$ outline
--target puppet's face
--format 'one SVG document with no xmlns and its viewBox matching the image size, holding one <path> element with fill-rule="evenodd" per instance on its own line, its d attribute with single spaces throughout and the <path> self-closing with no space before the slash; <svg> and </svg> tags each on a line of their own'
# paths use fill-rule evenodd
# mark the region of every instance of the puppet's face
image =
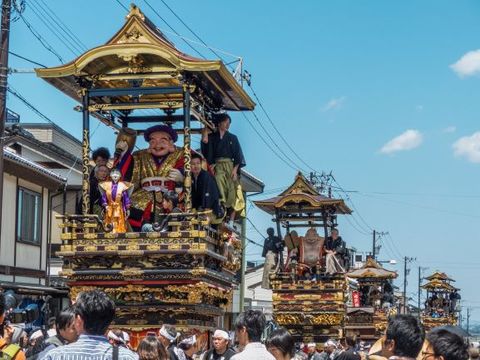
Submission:
<svg viewBox="0 0 480 360">
<path fill-rule="evenodd" d="M 121 177 L 121 173 L 118 171 L 112 171 L 110 175 L 111 178 L 113 182 L 117 183 L 120 179 Z"/>
<path fill-rule="evenodd" d="M 158 157 L 162 157 L 167 155 L 173 152 L 175 148 L 174 144 L 171 138 L 168 133 L 160 131 L 156 131 L 158 132 L 153 132 L 150 136 L 149 147 L 148 149 L 151 154 Z"/>
</svg>

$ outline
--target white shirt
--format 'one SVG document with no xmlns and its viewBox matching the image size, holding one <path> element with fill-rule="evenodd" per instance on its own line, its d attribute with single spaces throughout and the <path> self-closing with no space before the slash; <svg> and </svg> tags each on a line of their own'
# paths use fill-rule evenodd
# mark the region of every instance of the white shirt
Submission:
<svg viewBox="0 0 480 360">
<path fill-rule="evenodd" d="M 230 360 L 275 360 L 273 355 L 267 351 L 266 347 L 262 343 L 256 342 L 247 344 L 242 352 L 235 355 Z"/>
</svg>

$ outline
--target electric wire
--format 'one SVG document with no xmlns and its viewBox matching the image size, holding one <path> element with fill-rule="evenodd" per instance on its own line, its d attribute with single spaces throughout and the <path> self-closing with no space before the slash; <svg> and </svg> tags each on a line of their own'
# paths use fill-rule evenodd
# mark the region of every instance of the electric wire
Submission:
<svg viewBox="0 0 480 360">
<path fill-rule="evenodd" d="M 181 37 L 184 42 L 186 44 L 201 57 L 204 59 L 206 59 L 204 55 L 200 52 L 187 41 L 180 36 L 180 34 L 163 18 L 152 6 L 147 0 L 143 0 L 148 7 L 168 26 L 174 33 Z"/>
<path fill-rule="evenodd" d="M 73 44 L 67 39 L 65 39 L 65 36 L 51 25 L 46 19 L 45 13 L 40 14 L 40 7 L 35 2 L 35 0 L 30 0 L 30 8 L 32 12 L 45 26 L 75 57 L 82 51 L 77 49 L 75 44 Z"/>
<path fill-rule="evenodd" d="M 48 15 L 52 20 L 52 21 L 56 22 L 60 29 L 65 32 L 66 35 L 69 36 L 72 41 L 77 43 L 83 51 L 87 50 L 88 48 L 82 41 L 80 38 L 75 35 L 75 34 L 62 20 L 48 5 L 45 1 L 46 0 L 40 0 L 43 5 L 48 11 L 52 16 Z"/>
<path fill-rule="evenodd" d="M 8 52 L 8 53 L 16 57 L 26 61 L 35 65 L 37 65 L 41 67 L 46 68 L 46 66 L 42 64 L 30 59 L 16 53 L 11 51 Z"/>
<path fill-rule="evenodd" d="M 32 34 L 41 44 L 45 49 L 57 57 L 57 58 L 61 63 L 65 63 L 61 55 L 56 51 L 51 46 L 39 33 L 31 24 L 22 13 L 19 12 L 20 19 L 22 20 Z"/>
</svg>

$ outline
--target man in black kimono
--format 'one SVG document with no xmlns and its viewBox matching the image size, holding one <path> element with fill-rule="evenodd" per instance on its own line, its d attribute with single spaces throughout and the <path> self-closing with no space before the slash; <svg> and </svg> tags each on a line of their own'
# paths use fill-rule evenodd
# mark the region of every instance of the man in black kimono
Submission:
<svg viewBox="0 0 480 360">
<path fill-rule="evenodd" d="M 202 168 L 202 163 L 203 159 L 201 155 L 197 153 L 193 153 L 191 159 L 192 185 L 192 206 L 194 209 L 201 210 L 211 209 L 213 213 L 217 218 L 221 216 L 223 212 L 220 205 L 220 197 L 218 187 L 215 178 L 209 173 Z"/>
<path fill-rule="evenodd" d="M 216 181 L 219 189 L 221 201 L 230 212 L 230 220 L 233 221 L 237 212 L 241 212 L 244 208 L 245 204 L 240 187 L 239 180 L 240 169 L 246 165 L 242 150 L 237 137 L 228 131 L 231 123 L 231 119 L 229 115 L 225 113 L 218 116 L 217 124 L 217 131 L 209 134 L 208 129 L 204 129 L 202 136 L 201 150 L 208 163 L 213 167 Z"/>
<path fill-rule="evenodd" d="M 263 249 L 262 255 L 265 259 L 262 282 L 262 287 L 266 289 L 270 289 L 270 281 L 269 276 L 271 271 L 275 269 L 281 260 L 284 243 L 280 237 L 276 236 L 273 228 L 268 228 L 267 233 L 268 237 L 265 239 Z"/>
<path fill-rule="evenodd" d="M 339 235 L 338 229 L 331 229 L 331 236 L 327 237 L 324 247 L 326 255 L 326 273 L 332 274 L 341 272 L 345 272 L 345 271 L 342 265 L 343 261 L 343 255 L 345 251 L 344 243 L 342 239 Z"/>
</svg>

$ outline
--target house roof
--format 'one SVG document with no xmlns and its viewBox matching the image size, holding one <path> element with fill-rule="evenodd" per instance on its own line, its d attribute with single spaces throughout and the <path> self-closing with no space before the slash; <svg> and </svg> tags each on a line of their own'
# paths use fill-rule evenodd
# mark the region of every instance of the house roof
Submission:
<svg viewBox="0 0 480 360">
<path fill-rule="evenodd" d="M 269 214 L 274 214 L 277 209 L 287 209 L 291 208 L 292 212 L 297 212 L 300 207 L 303 212 L 315 212 L 320 211 L 324 208 L 329 207 L 333 209 L 336 213 L 345 214 L 349 214 L 352 212 L 342 199 L 330 198 L 320 194 L 308 181 L 300 171 L 296 176 L 294 182 L 284 191 L 277 196 L 267 199 L 254 201 L 255 205 Z"/>
<path fill-rule="evenodd" d="M 215 108 L 221 108 L 225 110 L 253 110 L 255 103 L 220 60 L 206 60 L 193 57 L 182 52 L 174 46 L 156 26 L 142 13 L 138 7 L 132 4 L 131 9 L 122 28 L 105 44 L 89 50 L 70 62 L 56 67 L 36 69 L 37 75 L 80 103 L 82 87 L 77 79 L 84 79 L 95 84 L 95 88 L 129 88 L 132 80 L 142 79 L 140 88 L 163 87 L 161 88 L 182 86 L 184 79 L 188 78 L 196 88 L 196 92 L 200 94 L 201 100 Z M 146 94 L 138 99 L 137 107 L 151 103 L 164 104 L 156 107 L 163 108 L 182 108 L 182 93 L 164 94 Z M 99 97 L 94 100 L 103 109 L 115 106 Z M 128 102 L 128 96 L 118 96 L 122 103 Z M 121 109 L 117 105 L 114 109 Z"/>
<path fill-rule="evenodd" d="M 25 158 L 4 147 L 5 170 L 7 173 L 24 178 L 39 185 L 55 190 L 66 184 L 67 179 L 32 161 Z"/>
<path fill-rule="evenodd" d="M 395 271 L 391 271 L 384 268 L 372 258 L 368 258 L 364 265 L 360 269 L 356 269 L 351 271 L 347 273 L 347 277 L 352 278 L 367 278 L 388 279 L 394 279 L 399 275 Z"/>
<path fill-rule="evenodd" d="M 426 278 L 428 280 L 435 280 L 452 281 L 456 281 L 451 278 L 445 273 L 437 270 L 433 274 Z"/>
</svg>

